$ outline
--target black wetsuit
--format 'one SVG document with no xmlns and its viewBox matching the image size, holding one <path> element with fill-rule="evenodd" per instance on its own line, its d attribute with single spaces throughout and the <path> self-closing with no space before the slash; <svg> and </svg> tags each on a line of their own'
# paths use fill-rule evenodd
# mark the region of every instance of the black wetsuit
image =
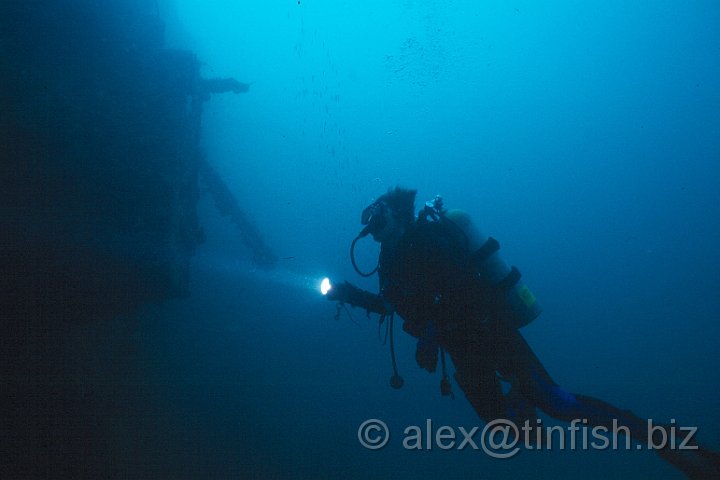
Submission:
<svg viewBox="0 0 720 480">
<path fill-rule="evenodd" d="M 417 357 L 419 366 L 434 371 L 437 355 L 433 350 L 440 346 L 450 355 L 456 370 L 454 378 L 480 417 L 486 421 L 502 418 L 515 421 L 520 429 L 526 420 L 536 426 L 537 408 L 560 420 L 586 420 L 588 425 L 602 425 L 612 430 L 613 421 L 628 428 L 634 438 L 645 441 L 647 434 L 646 422 L 628 411 L 621 410 L 599 400 L 565 391 L 554 382 L 519 331 L 507 326 L 498 293 L 480 283 L 477 273 L 469 266 L 473 264 L 464 234 L 448 220 L 412 224 L 394 248 L 382 247 L 379 268 L 381 295 L 404 320 L 403 329 L 419 339 Z M 512 386 L 509 392 L 503 393 L 501 381 L 506 381 Z"/>
<path fill-rule="evenodd" d="M 534 442 L 537 437 L 523 428 L 526 421 L 531 428 L 537 425 L 537 409 L 556 419 L 569 422 L 575 420 L 588 427 L 603 426 L 611 433 L 614 428 L 647 445 L 649 433 L 647 421 L 626 410 L 622 410 L 600 400 L 566 391 L 555 383 L 519 331 L 508 326 L 499 292 L 483 284 L 472 267 L 474 263 L 464 233 L 451 222 L 442 218 L 435 222 L 418 222 L 411 225 L 394 248 L 382 247 L 379 262 L 380 296 L 354 287 L 346 282 L 331 299 L 344 301 L 385 316 L 396 313 L 404 319 L 403 329 L 418 339 L 416 358 L 420 366 L 430 371 L 435 371 L 440 348 L 449 354 L 456 369 L 455 379 L 478 415 L 487 422 L 498 419 L 514 421 L 521 434 L 531 434 L 525 441 Z M 658 452 L 662 457 L 693 479 L 720 478 L 720 454 L 702 447 L 689 450 L 665 448 Z M 505 392 L 502 387 L 502 381 L 508 382 L 510 389 Z"/>
</svg>

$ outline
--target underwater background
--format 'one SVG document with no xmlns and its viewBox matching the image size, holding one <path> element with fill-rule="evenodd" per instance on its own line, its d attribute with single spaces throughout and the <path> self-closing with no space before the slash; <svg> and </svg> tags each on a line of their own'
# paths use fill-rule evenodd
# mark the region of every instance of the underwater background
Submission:
<svg viewBox="0 0 720 480">
<path fill-rule="evenodd" d="M 248 92 L 213 95 L 203 103 L 199 147 L 278 258 L 274 268 L 259 268 L 237 228 L 218 208 L 205 187 L 178 200 L 192 200 L 203 239 L 190 256 L 185 294 L 150 299 L 139 307 L 90 321 L 53 320 L 54 310 L 42 312 L 43 341 L 25 343 L 23 319 L 5 320 L 6 361 L 2 376 L 13 407 L 6 410 L 3 467 L 10 477 L 221 478 L 683 478 L 650 451 L 523 451 L 511 459 L 496 459 L 474 449 L 407 451 L 399 434 L 408 425 L 483 426 L 457 387 L 455 400 L 439 395 L 439 374 L 429 375 L 414 364 L 414 340 L 397 328 L 395 341 L 404 387 L 396 391 L 387 384 L 392 370 L 388 348 L 379 342 L 377 319 L 357 309 L 340 312 L 318 292 L 324 275 L 377 291 L 376 278 L 360 279 L 349 262 L 349 245 L 360 229 L 360 211 L 395 184 L 419 189 L 417 207 L 440 193 L 447 207 L 466 209 L 485 232 L 500 240 L 504 259 L 517 266 L 542 305 L 544 313 L 522 332 L 553 378 L 569 391 L 592 395 L 657 422 L 697 426 L 700 441 L 720 449 L 720 407 L 718 355 L 720 302 L 720 6 L 715 2 L 576 2 L 366 1 L 289 0 L 272 2 L 166 0 L 134 3 L 162 20 L 166 48 L 195 52 L 205 78 L 233 77 L 250 85 Z M 43 25 L 55 25 L 54 37 L 70 41 L 94 21 L 123 9 L 103 2 L 74 1 L 94 11 L 82 23 L 67 22 L 49 7 Z M 385 449 L 363 449 L 356 434 L 361 422 L 381 418 L 394 434 Z M 12 79 L 33 69 L 35 50 L 5 50 L 4 71 Z M 367 239 L 358 243 L 357 261 L 365 271 L 375 266 L 378 245 Z M 80 164 L 68 178 L 64 169 L 46 171 L 49 179 L 94 179 L 97 172 Z M 21 25 L 2 33 L 7 46 L 11 30 L 42 38 L 47 30 Z M 15 116 L 43 131 L 49 125 L 16 110 Z M 69 107 L 46 115 L 86 115 Z M 137 137 L 138 131 L 115 131 L 112 135 Z M 19 203 L 4 195 L 4 211 Z M 54 217 L 54 233 L 69 216 Z M 51 202 L 58 191 L 38 191 Z M 24 369 L 27 358 L 41 370 Z M 106 58 L 106 69 L 123 69 Z M 48 295 L 30 288 L 23 295 Z M 42 11 L 44 2 L 27 2 Z"/>
</svg>

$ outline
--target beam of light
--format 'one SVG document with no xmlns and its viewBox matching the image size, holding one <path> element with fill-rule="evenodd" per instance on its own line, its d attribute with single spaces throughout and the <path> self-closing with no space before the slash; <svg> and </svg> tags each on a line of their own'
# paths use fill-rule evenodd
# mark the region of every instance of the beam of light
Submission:
<svg viewBox="0 0 720 480">
<path fill-rule="evenodd" d="M 220 273 L 227 275 L 235 276 L 239 278 L 256 279 L 270 282 L 279 285 L 297 288 L 303 290 L 308 290 L 316 293 L 323 277 L 319 275 L 310 275 L 299 272 L 286 269 L 278 268 L 271 270 L 266 270 L 255 268 L 248 264 L 247 259 L 230 258 L 209 253 L 201 254 L 196 255 L 193 259 L 193 266 L 198 269 Z M 331 286 L 328 278 L 328 291 Z"/>
</svg>

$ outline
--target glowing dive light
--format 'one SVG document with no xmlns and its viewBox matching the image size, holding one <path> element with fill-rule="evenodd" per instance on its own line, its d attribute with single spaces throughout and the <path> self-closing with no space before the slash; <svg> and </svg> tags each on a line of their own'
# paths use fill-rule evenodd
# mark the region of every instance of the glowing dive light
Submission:
<svg viewBox="0 0 720 480">
<path fill-rule="evenodd" d="M 325 277 L 322 281 L 320 286 L 320 290 L 322 294 L 322 295 L 326 295 L 328 292 L 332 287 L 329 277 Z"/>
</svg>

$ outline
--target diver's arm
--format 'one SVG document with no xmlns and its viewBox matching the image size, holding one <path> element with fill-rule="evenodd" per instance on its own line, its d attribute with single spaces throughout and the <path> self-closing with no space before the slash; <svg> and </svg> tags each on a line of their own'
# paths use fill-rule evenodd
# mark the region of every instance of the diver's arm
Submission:
<svg viewBox="0 0 720 480">
<path fill-rule="evenodd" d="M 329 300 L 350 304 L 351 306 L 363 308 L 369 312 L 385 315 L 390 313 L 388 308 L 382 297 L 376 294 L 358 288 L 346 281 L 343 284 L 333 285 L 326 295 Z"/>
</svg>

